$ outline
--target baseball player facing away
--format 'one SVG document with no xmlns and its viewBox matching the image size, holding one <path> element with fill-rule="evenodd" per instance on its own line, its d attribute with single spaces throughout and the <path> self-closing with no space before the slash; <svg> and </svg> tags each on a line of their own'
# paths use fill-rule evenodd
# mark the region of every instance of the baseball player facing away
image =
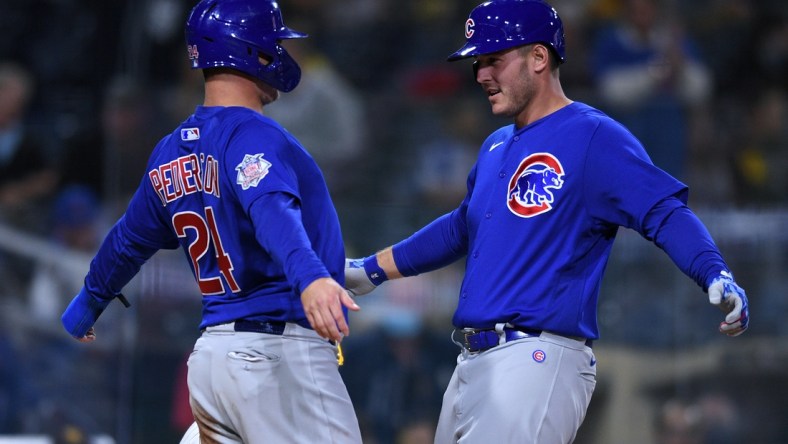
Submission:
<svg viewBox="0 0 788 444">
<path fill-rule="evenodd" d="M 444 396 L 435 443 L 572 443 L 584 418 L 596 381 L 595 357 L 591 345 L 599 336 L 596 318 L 600 283 L 618 227 L 632 228 L 664 250 L 681 270 L 695 281 L 727 315 L 718 330 L 734 337 L 748 328 L 748 306 L 745 292 L 737 285 L 708 231 L 686 204 L 688 187 L 654 166 L 641 145 L 629 131 L 598 110 L 565 97 L 559 79 L 559 65 L 566 60 L 562 22 L 554 8 L 538 0 L 490 0 L 473 9 L 465 24 L 466 44 L 449 56 L 450 61 L 473 57 L 473 71 L 496 116 L 512 118 L 514 123 L 496 130 L 484 142 L 467 180 L 467 194 L 459 207 L 422 228 L 408 238 L 364 259 L 347 259 L 346 286 L 354 295 L 366 294 L 386 280 L 432 271 L 464 257 L 467 262 L 454 319 L 454 340 L 463 348 Z"/>
<path fill-rule="evenodd" d="M 278 4 L 272 0 L 203 0 L 194 7 L 186 23 L 186 41 L 192 68 L 203 70 L 205 78 L 205 103 L 154 148 L 140 184 L 124 214 L 108 234 L 92 262 L 83 287 L 63 313 L 62 322 L 68 332 L 82 342 L 95 340 L 94 324 L 103 311 L 129 281 L 157 250 L 182 247 L 203 296 L 202 332 L 187 363 L 190 404 L 203 443 L 361 443 L 360 431 L 354 409 L 338 370 L 337 344 L 348 333 L 347 310 L 359 309 L 343 287 L 345 252 L 337 214 L 320 170 L 305 148 L 276 122 L 262 114 L 264 107 L 299 84 L 301 69 L 280 44 L 281 40 L 307 37 L 285 26 Z"/>
</svg>

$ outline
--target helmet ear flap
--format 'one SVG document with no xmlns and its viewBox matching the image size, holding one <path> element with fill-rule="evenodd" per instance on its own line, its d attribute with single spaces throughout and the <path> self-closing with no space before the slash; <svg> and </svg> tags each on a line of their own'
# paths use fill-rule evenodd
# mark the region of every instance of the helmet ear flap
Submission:
<svg viewBox="0 0 788 444">
<path fill-rule="evenodd" d="M 474 78 L 475 80 L 478 76 L 479 66 L 479 62 L 480 61 L 476 60 L 472 63 L 472 66 Z"/>
<path fill-rule="evenodd" d="M 277 44 L 277 54 L 272 57 L 266 55 L 266 59 L 273 60 L 268 64 L 259 66 L 257 77 L 279 90 L 286 93 L 291 91 L 297 86 L 300 81 L 301 75 L 301 70 L 298 64 L 282 46 Z"/>
</svg>

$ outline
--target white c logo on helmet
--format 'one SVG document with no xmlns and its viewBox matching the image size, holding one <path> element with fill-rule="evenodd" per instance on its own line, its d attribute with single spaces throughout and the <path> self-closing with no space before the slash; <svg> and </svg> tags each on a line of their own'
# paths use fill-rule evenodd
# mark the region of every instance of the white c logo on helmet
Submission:
<svg viewBox="0 0 788 444">
<path fill-rule="evenodd" d="M 465 35 L 466 39 L 470 39 L 474 33 L 475 32 L 473 28 L 474 28 L 475 24 L 474 20 L 472 18 L 468 18 L 465 25 Z"/>
</svg>

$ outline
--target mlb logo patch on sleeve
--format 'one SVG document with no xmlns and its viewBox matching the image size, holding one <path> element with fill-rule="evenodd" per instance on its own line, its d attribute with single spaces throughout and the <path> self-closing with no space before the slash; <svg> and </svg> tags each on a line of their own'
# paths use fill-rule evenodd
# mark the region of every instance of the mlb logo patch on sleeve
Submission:
<svg viewBox="0 0 788 444">
<path fill-rule="evenodd" d="M 256 187 L 259 183 L 267 174 L 272 164 L 263 158 L 264 153 L 257 153 L 259 154 L 252 155 L 246 154 L 242 162 L 235 168 L 238 172 L 237 179 L 237 184 L 241 186 L 244 191 L 251 187 Z"/>
<path fill-rule="evenodd" d="M 201 139 L 200 138 L 199 128 L 185 128 L 181 130 L 181 139 L 184 141 L 189 141 Z"/>
</svg>

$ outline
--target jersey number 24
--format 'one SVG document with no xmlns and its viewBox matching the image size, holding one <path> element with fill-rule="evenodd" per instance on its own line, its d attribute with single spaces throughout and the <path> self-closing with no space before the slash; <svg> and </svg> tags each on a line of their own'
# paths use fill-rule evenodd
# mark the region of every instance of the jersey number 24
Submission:
<svg viewBox="0 0 788 444">
<path fill-rule="evenodd" d="M 187 235 L 187 230 L 192 230 L 196 236 L 189 246 L 188 253 L 192 263 L 195 276 L 202 294 L 207 295 L 221 294 L 225 292 L 224 285 L 222 278 L 226 281 L 231 291 L 236 294 L 240 289 L 232 273 L 233 265 L 229 256 L 224 250 L 216 225 L 213 208 L 205 206 L 205 217 L 195 212 L 187 211 L 174 214 L 172 218 L 173 226 L 178 237 L 184 239 Z M 201 275 L 199 262 L 209 251 L 212 243 L 220 275 L 220 276 L 207 277 Z"/>
</svg>

